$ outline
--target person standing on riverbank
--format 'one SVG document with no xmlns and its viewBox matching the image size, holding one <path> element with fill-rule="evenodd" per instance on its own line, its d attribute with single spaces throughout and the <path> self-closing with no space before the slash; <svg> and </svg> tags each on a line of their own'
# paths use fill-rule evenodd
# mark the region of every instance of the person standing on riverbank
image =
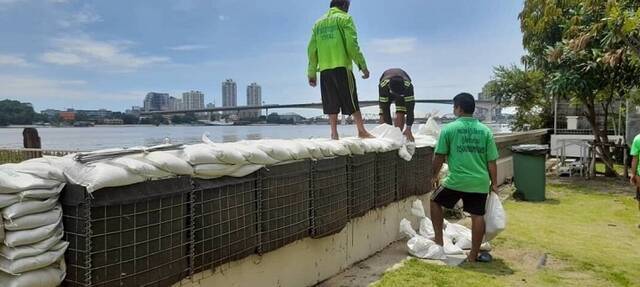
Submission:
<svg viewBox="0 0 640 287">
<path fill-rule="evenodd" d="M 355 120 L 359 138 L 369 138 L 373 137 L 365 128 L 359 106 L 356 83 L 352 68 L 354 61 L 363 75 L 363 79 L 368 79 L 370 74 L 364 57 L 359 46 L 356 28 L 352 18 L 348 13 L 350 5 L 350 0 L 332 0 L 330 4 L 330 11 L 316 22 L 308 47 L 308 57 L 309 61 L 308 72 L 308 82 L 311 87 L 316 87 L 318 70 L 320 74 L 320 82 L 324 114 L 328 114 L 331 127 L 331 138 L 335 140 L 340 139 L 337 131 L 338 115 L 341 111 L 343 115 L 352 115 Z"/>
<path fill-rule="evenodd" d="M 631 150 L 632 162 L 632 172 L 630 180 L 631 184 L 636 188 L 636 199 L 638 202 L 638 207 L 640 211 L 640 168 L 639 164 L 640 148 L 640 135 L 637 135 L 634 139 Z M 640 228 L 640 225 L 637 226 Z"/>
<path fill-rule="evenodd" d="M 475 100 L 473 96 L 467 93 L 461 93 L 454 98 L 454 113 L 458 118 L 455 122 L 448 124 L 442 130 L 435 151 L 435 156 L 433 162 L 433 173 L 434 185 L 446 158 L 449 168 L 449 174 L 432 196 L 431 205 L 431 217 L 435 233 L 435 242 L 443 247 L 443 207 L 452 209 L 459 200 L 463 200 L 463 210 L 471 214 L 472 222 L 472 247 L 467 259 L 470 263 L 478 261 L 485 262 L 491 261 L 490 256 L 478 256 L 485 232 L 485 223 L 484 218 L 487 199 L 489 192 L 498 193 L 497 182 L 497 165 L 498 153 L 495 141 L 491 129 L 473 117 L 475 110 Z"/>
<path fill-rule="evenodd" d="M 408 141 L 415 142 L 412 132 L 412 126 L 414 122 L 414 111 L 415 105 L 414 88 L 410 76 L 403 69 L 387 69 L 380 78 L 379 91 L 380 123 L 385 123 L 393 126 L 390 108 L 391 104 L 395 102 L 396 108 L 396 115 L 395 126 L 402 130 Z"/>
</svg>

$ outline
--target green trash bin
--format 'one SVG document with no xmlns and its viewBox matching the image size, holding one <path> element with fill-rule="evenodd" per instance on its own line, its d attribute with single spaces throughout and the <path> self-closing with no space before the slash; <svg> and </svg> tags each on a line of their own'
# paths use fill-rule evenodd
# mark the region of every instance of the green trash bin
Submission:
<svg viewBox="0 0 640 287">
<path fill-rule="evenodd" d="M 522 196 L 525 201 L 540 202 L 545 200 L 546 180 L 546 165 L 546 156 L 550 148 L 546 145 L 520 145 L 512 147 L 513 156 L 514 178 L 517 193 Z"/>
</svg>

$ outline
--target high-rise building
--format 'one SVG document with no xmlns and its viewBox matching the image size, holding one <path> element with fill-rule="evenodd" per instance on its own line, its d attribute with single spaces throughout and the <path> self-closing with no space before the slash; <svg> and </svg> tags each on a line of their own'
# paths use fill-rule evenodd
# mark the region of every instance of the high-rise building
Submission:
<svg viewBox="0 0 640 287">
<path fill-rule="evenodd" d="M 237 105 L 237 84 L 231 79 L 227 79 L 226 81 L 222 83 L 222 96 L 223 100 L 222 107 L 236 107 Z"/>
<path fill-rule="evenodd" d="M 184 100 L 173 97 L 170 97 L 168 102 L 169 110 L 170 111 L 180 111 L 184 110 L 184 106 L 183 101 Z"/>
<path fill-rule="evenodd" d="M 260 87 L 257 83 L 253 83 L 247 87 L 247 106 L 262 106 L 262 93 L 261 85 Z M 259 109 L 255 110 L 251 110 L 252 117 L 253 117 L 257 118 L 261 116 L 261 111 L 262 110 Z"/>
<path fill-rule="evenodd" d="M 148 112 L 149 111 L 169 111 L 169 94 L 165 93 L 159 93 L 151 92 L 146 95 L 144 102 L 144 110 Z"/>
<path fill-rule="evenodd" d="M 182 101 L 184 106 L 184 110 L 200 110 L 205 109 L 205 104 L 204 95 L 202 92 L 198 91 L 192 91 L 184 93 L 183 92 L 183 96 Z"/>
</svg>

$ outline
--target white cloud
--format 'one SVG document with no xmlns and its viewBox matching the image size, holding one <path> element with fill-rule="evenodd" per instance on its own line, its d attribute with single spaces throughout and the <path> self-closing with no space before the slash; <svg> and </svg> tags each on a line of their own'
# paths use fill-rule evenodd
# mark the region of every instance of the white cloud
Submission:
<svg viewBox="0 0 640 287">
<path fill-rule="evenodd" d="M 172 47 L 168 47 L 167 49 L 175 51 L 190 51 L 207 49 L 210 47 L 206 45 L 194 44 L 190 44 L 188 45 L 181 45 Z"/>
<path fill-rule="evenodd" d="M 45 63 L 67 66 L 79 66 L 89 68 L 98 69 L 103 68 L 111 71 L 124 72 L 128 72 L 156 64 L 167 63 L 170 59 L 166 57 L 148 56 L 144 56 L 136 55 L 127 51 L 128 42 L 106 42 L 94 40 L 86 37 L 80 38 L 62 38 L 53 40 L 53 50 L 43 53 L 40 58 Z"/>
<path fill-rule="evenodd" d="M 393 55 L 410 53 L 416 51 L 418 42 L 416 38 L 411 38 L 407 37 L 405 38 L 400 38 L 378 39 L 374 39 L 371 43 L 372 48 L 376 52 L 384 54 L 389 54 Z"/>
<path fill-rule="evenodd" d="M 94 11 L 95 10 L 88 5 L 86 5 L 77 12 L 69 16 L 64 18 L 57 21 L 61 27 L 66 28 L 91 24 L 103 21 L 102 17 Z"/>
<path fill-rule="evenodd" d="M 0 66 L 18 66 L 23 67 L 28 66 L 28 64 L 26 60 L 20 56 L 18 55 L 4 54 L 0 54 Z"/>
</svg>

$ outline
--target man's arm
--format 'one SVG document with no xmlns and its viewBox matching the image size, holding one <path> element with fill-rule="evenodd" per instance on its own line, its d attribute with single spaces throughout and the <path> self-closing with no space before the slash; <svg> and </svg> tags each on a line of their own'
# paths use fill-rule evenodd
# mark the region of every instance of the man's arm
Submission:
<svg viewBox="0 0 640 287">
<path fill-rule="evenodd" d="M 634 186 L 638 186 L 638 178 L 637 174 L 638 166 L 638 156 L 633 156 L 632 160 L 631 175 L 630 181 Z"/>
<path fill-rule="evenodd" d="M 436 184 L 438 183 L 439 177 L 440 172 L 445 161 L 446 156 L 441 154 L 436 154 L 432 162 L 432 182 L 433 188 L 436 188 Z"/>
<path fill-rule="evenodd" d="M 350 17 L 345 20 L 343 28 L 346 43 L 345 43 L 347 51 L 348 56 L 355 62 L 361 72 L 362 71 L 365 75 L 367 79 L 369 72 L 368 70 L 365 58 L 359 46 L 357 32 L 353 19 Z"/>
<path fill-rule="evenodd" d="M 491 181 L 491 191 L 497 193 L 499 193 L 497 175 L 497 163 L 495 160 L 493 161 L 488 162 L 488 168 Z"/>
<path fill-rule="evenodd" d="M 415 109 L 415 102 L 414 89 L 413 84 L 410 84 L 408 88 L 408 92 L 405 99 L 405 105 L 407 109 L 407 119 L 406 126 L 407 126 L 404 132 L 405 136 L 411 141 L 415 141 L 411 129 L 414 123 L 415 119 L 414 111 Z"/>
<path fill-rule="evenodd" d="M 309 84 L 314 88 L 317 84 L 318 57 L 317 48 L 315 33 L 315 29 L 313 29 L 311 38 L 308 47 L 308 57 L 309 63 L 307 73 L 308 71 L 308 76 Z"/>
</svg>

